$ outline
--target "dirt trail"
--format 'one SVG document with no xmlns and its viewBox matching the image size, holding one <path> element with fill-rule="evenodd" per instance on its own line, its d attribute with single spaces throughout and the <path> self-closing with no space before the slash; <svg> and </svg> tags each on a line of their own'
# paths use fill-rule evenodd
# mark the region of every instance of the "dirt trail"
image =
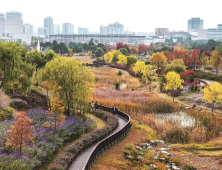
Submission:
<svg viewBox="0 0 222 170">
<path fill-rule="evenodd" d="M 14 101 L 1 90 L 3 89 L 0 89 L 0 107 L 1 107 L 5 109 L 7 109 L 7 107 L 9 107 L 11 102 Z M 15 108 L 14 111 L 14 116 L 16 116 L 18 112 Z"/>
</svg>

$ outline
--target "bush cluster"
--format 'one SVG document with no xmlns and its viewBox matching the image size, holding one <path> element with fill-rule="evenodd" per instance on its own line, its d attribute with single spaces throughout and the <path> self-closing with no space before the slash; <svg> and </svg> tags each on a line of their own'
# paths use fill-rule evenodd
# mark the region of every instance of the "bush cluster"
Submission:
<svg viewBox="0 0 222 170">
<path fill-rule="evenodd" d="M 58 170 L 65 169 L 65 168 L 67 165 L 68 164 L 75 159 L 75 155 L 80 154 L 83 150 L 87 148 L 93 144 L 104 138 L 109 134 L 111 133 L 114 128 L 118 123 L 118 121 L 117 117 L 109 113 L 107 113 L 101 110 L 96 110 L 92 113 L 96 116 L 102 119 L 107 122 L 107 125 L 103 128 L 84 135 L 77 141 L 66 147 L 65 147 L 63 152 L 59 154 L 57 158 L 54 161 L 54 162 L 49 165 L 48 169 L 51 170 Z"/>
<path fill-rule="evenodd" d="M 7 119 L 12 119 L 13 117 L 13 109 L 9 107 L 6 109 L 8 110 L 0 109 L 0 121 L 9 120 Z"/>
<path fill-rule="evenodd" d="M 215 81 L 222 82 L 222 76 L 218 76 L 218 75 L 207 72 L 203 72 L 203 71 L 196 70 L 195 73 L 196 71 L 196 77 L 203 79 L 211 80 Z"/>
</svg>

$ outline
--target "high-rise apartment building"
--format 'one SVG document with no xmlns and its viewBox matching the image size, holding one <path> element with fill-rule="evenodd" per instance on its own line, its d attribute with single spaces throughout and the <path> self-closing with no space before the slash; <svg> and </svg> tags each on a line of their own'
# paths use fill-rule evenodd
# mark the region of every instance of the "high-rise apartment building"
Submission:
<svg viewBox="0 0 222 170">
<path fill-rule="evenodd" d="M 107 26 L 100 26 L 100 34 L 124 34 L 124 25 L 121 24 L 117 22 L 116 23 L 110 24 Z"/>
<path fill-rule="evenodd" d="M 0 13 L 0 20 L 4 20 L 5 19 L 5 15 L 2 13 Z"/>
<path fill-rule="evenodd" d="M 38 35 L 40 36 L 44 36 L 48 35 L 47 30 L 46 28 L 38 28 Z"/>
<path fill-rule="evenodd" d="M 78 34 L 89 34 L 89 29 L 88 28 L 78 27 Z"/>
<path fill-rule="evenodd" d="M 54 24 L 54 33 L 55 35 L 60 34 L 60 25 L 56 24 Z"/>
<path fill-rule="evenodd" d="M 191 31 L 196 30 L 203 29 L 203 20 L 199 18 L 191 18 L 191 20 L 188 20 L 188 26 L 187 30 L 188 32 Z"/>
<path fill-rule="evenodd" d="M 74 34 L 74 25 L 73 25 L 70 23 L 63 23 L 62 26 L 62 34 Z"/>
<path fill-rule="evenodd" d="M 31 25 L 27 23 L 23 25 L 23 33 L 33 35 L 33 25 Z"/>
<path fill-rule="evenodd" d="M 6 12 L 6 20 L 22 20 L 22 13 L 16 11 L 12 11 L 10 12 Z"/>
<path fill-rule="evenodd" d="M 47 35 L 53 35 L 54 34 L 53 23 L 53 18 L 49 17 L 45 18 L 44 19 L 44 28 L 47 29 Z"/>
<path fill-rule="evenodd" d="M 159 35 L 163 35 L 164 32 L 169 32 L 169 28 L 155 28 L 155 36 Z"/>
</svg>

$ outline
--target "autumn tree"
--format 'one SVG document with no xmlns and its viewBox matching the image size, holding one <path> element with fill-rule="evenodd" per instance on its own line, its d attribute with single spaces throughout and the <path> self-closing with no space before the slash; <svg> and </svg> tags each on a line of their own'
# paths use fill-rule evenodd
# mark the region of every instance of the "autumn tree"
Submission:
<svg viewBox="0 0 222 170">
<path fill-rule="evenodd" d="M 172 92 L 170 93 L 174 93 L 177 90 L 183 88 L 182 82 L 183 84 L 184 80 L 180 78 L 180 75 L 173 71 L 172 72 L 168 72 L 166 76 L 165 77 L 166 81 L 165 88 L 166 90 L 170 90 Z M 173 97 L 173 103 L 174 101 L 174 95 L 172 95 Z"/>
<path fill-rule="evenodd" d="M 183 48 L 186 50 L 188 50 L 190 46 L 189 46 L 187 42 L 185 43 Z"/>
<path fill-rule="evenodd" d="M 155 70 L 154 70 L 152 65 L 145 65 L 145 66 L 142 71 L 143 74 L 142 79 L 147 82 L 149 83 L 150 87 L 150 92 L 151 90 L 151 82 L 153 81 L 153 77 L 155 74 Z"/>
<path fill-rule="evenodd" d="M 167 58 L 163 55 L 165 54 L 161 53 L 157 52 L 158 53 L 153 54 L 150 60 L 150 63 L 158 68 L 158 72 L 159 72 L 159 68 L 162 67 L 164 67 L 166 64 Z"/>
<path fill-rule="evenodd" d="M 63 102 L 59 99 L 60 97 L 58 92 L 57 92 L 55 97 L 50 100 L 50 106 L 49 110 L 45 113 L 49 115 L 49 118 L 54 122 L 49 126 L 54 126 L 54 129 L 56 133 L 58 126 L 62 124 L 64 122 L 65 118 L 64 111 L 65 111 L 64 109 Z M 49 123 L 48 121 L 47 123 Z"/>
<path fill-rule="evenodd" d="M 125 46 L 122 42 L 118 42 L 117 44 L 116 42 L 116 47 L 117 45 L 116 49 L 119 50 L 121 48 L 125 48 Z"/>
<path fill-rule="evenodd" d="M 31 143 L 34 137 L 33 133 L 32 132 L 33 126 L 31 126 L 31 122 L 33 121 L 26 116 L 26 112 L 22 111 L 20 111 L 16 117 L 15 116 L 16 121 L 15 125 L 12 126 L 12 129 L 8 130 L 8 136 L 6 144 L 8 146 L 19 147 L 19 152 L 21 155 L 22 151 L 22 148 L 27 145 Z"/>
<path fill-rule="evenodd" d="M 137 61 L 134 66 L 133 69 L 133 70 L 136 76 L 138 74 L 140 78 L 145 68 L 145 62 L 141 61 Z"/>
<path fill-rule="evenodd" d="M 186 66 L 185 66 L 183 61 L 180 59 L 176 59 L 172 61 L 170 65 L 168 65 L 164 68 L 164 72 L 167 73 L 171 71 L 174 71 L 179 74 L 182 72 L 184 72 L 186 70 Z"/>
<path fill-rule="evenodd" d="M 204 95 L 203 100 L 205 100 L 209 103 L 212 103 L 212 114 L 214 110 L 214 104 L 221 104 L 222 100 L 222 85 L 220 83 L 216 82 L 215 82 L 204 88 Z"/>
<path fill-rule="evenodd" d="M 172 53 L 174 52 L 170 52 L 169 57 L 169 62 L 172 62 L 175 58 L 174 54 Z"/>
<path fill-rule="evenodd" d="M 122 54 L 119 50 L 115 50 L 114 52 L 113 50 L 113 54 L 112 63 L 117 63 L 118 59 L 118 57 L 121 53 Z"/>
<path fill-rule="evenodd" d="M 170 52 L 168 51 L 162 51 L 162 52 L 166 57 L 169 62 L 169 60 Z"/>
<path fill-rule="evenodd" d="M 204 53 L 203 52 L 201 59 L 200 59 L 202 66 L 203 64 L 204 70 L 205 71 L 207 63 L 208 65 L 209 63 L 209 57 Z"/>
<path fill-rule="evenodd" d="M 183 61 L 186 66 L 190 65 L 189 64 L 189 55 L 185 49 L 183 52 Z"/>
<path fill-rule="evenodd" d="M 113 52 L 109 52 L 104 55 L 104 59 L 106 63 L 111 63 L 113 58 Z"/>
<path fill-rule="evenodd" d="M 138 52 L 139 54 L 147 52 L 149 49 L 149 47 L 147 45 L 143 44 L 141 44 L 138 48 Z"/>
<path fill-rule="evenodd" d="M 131 51 L 131 54 L 138 54 L 138 48 L 136 47 L 130 47 Z"/>
<path fill-rule="evenodd" d="M 196 70 L 196 64 L 198 64 L 198 54 L 196 50 L 193 50 L 191 56 L 191 64 L 194 65 L 194 66 Z"/>
<path fill-rule="evenodd" d="M 19 92 L 24 93 L 31 89 L 33 72 L 35 67 L 31 65 L 33 64 L 31 62 L 27 57 L 27 51 L 21 45 L 10 42 L 6 43 L 4 42 L 0 42 L 0 89 L 2 88 L 5 90 L 9 89 L 11 90 L 12 89 L 14 84 L 16 84 L 19 91 Z"/>
<path fill-rule="evenodd" d="M 175 50 L 175 59 L 180 59 L 180 57 L 181 55 L 179 50 Z"/>
<path fill-rule="evenodd" d="M 216 71 L 216 76 L 217 74 L 219 69 L 222 59 L 220 54 L 221 53 L 215 50 L 212 55 L 210 59 L 210 62 L 212 66 L 213 66 Z"/>
<path fill-rule="evenodd" d="M 127 57 L 125 55 L 121 54 L 119 56 L 118 54 L 118 59 L 117 64 L 124 65 L 128 64 L 127 63 Z"/>
<path fill-rule="evenodd" d="M 47 63 L 43 71 L 39 72 L 38 75 L 40 83 L 46 81 L 46 82 L 50 82 L 55 85 L 49 90 L 55 95 L 58 91 L 60 95 L 60 98 L 63 102 L 67 114 L 71 114 L 70 110 L 71 108 L 74 112 L 77 108 L 77 105 L 86 106 L 87 108 L 88 103 L 88 99 L 92 92 L 92 89 L 90 88 L 93 84 L 94 80 L 94 75 L 89 67 L 83 65 L 74 58 L 58 57 L 56 57 L 56 58 Z"/>
</svg>

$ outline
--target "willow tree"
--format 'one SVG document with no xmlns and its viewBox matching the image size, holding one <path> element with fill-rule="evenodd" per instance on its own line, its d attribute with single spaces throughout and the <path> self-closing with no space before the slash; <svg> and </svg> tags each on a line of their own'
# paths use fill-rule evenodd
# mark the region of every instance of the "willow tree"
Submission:
<svg viewBox="0 0 222 170">
<path fill-rule="evenodd" d="M 38 78 L 41 82 L 46 81 L 54 85 L 49 87 L 52 93 L 53 94 L 59 93 L 65 107 L 66 113 L 70 115 L 71 114 L 70 109 L 76 110 L 78 106 L 82 112 L 83 113 L 85 113 L 88 105 L 87 103 L 88 101 L 88 97 L 91 95 L 92 91 L 91 87 L 94 81 L 94 75 L 91 71 L 90 68 L 83 65 L 79 62 L 73 58 L 59 57 L 54 58 L 54 59 L 47 63 L 44 69 L 37 74 Z"/>
<path fill-rule="evenodd" d="M 24 93 L 31 88 L 32 81 L 31 81 L 34 70 L 34 68 L 31 63 L 27 60 L 26 55 L 24 50 L 26 49 L 21 46 L 21 45 L 10 42 L 8 43 L 0 42 L 0 89 L 3 88 L 4 90 L 8 89 L 12 89 L 16 86 L 19 91 L 19 92 Z"/>
</svg>

